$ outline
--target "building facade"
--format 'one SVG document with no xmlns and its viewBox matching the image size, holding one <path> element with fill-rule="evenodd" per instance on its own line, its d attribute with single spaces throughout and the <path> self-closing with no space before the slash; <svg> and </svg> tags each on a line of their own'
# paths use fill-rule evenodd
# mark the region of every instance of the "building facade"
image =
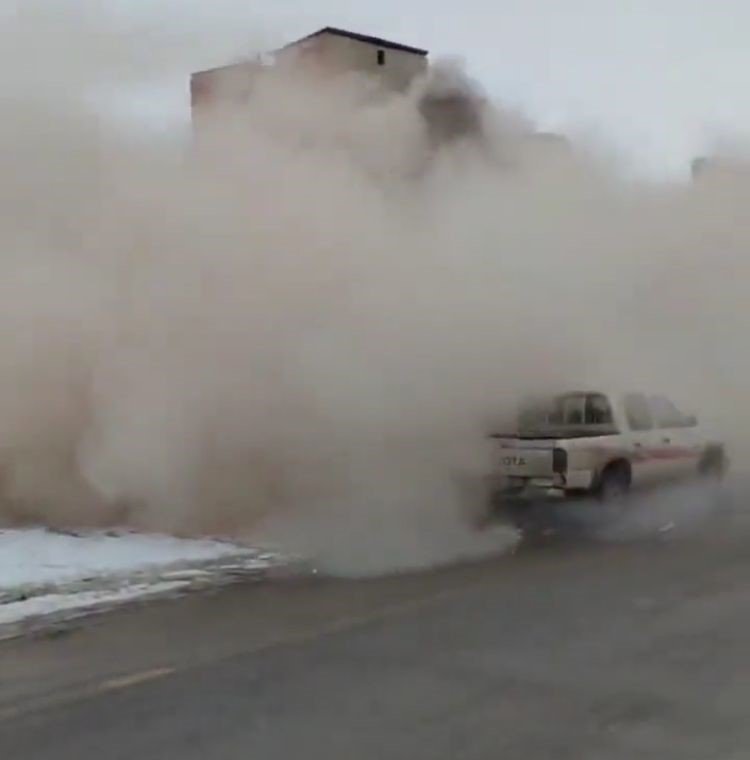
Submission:
<svg viewBox="0 0 750 760">
<path fill-rule="evenodd" d="M 333 77 L 348 73 L 358 73 L 368 76 L 386 90 L 398 92 L 407 90 L 415 79 L 426 72 L 428 51 L 383 39 L 330 27 L 326 27 L 316 32 L 257 59 L 196 73 L 191 76 L 191 107 L 194 126 L 199 126 L 201 119 L 217 107 L 249 102 L 255 80 L 270 68 L 300 67 L 306 75 Z"/>
</svg>

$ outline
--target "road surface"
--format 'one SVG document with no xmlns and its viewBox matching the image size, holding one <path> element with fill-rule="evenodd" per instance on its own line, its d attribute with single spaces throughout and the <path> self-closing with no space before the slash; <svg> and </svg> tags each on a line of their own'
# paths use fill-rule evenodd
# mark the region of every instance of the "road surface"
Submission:
<svg viewBox="0 0 750 760">
<path fill-rule="evenodd" d="M 0 757 L 12 760 L 104 760 L 355 759 L 643 760 L 738 760 L 750 757 L 750 533 L 739 525 L 677 538 L 651 538 L 618 545 L 557 545 L 477 564 L 406 576 L 366 581 L 303 579 L 237 586 L 215 593 L 128 609 L 31 640 L 15 640 L 0 646 Z"/>
</svg>

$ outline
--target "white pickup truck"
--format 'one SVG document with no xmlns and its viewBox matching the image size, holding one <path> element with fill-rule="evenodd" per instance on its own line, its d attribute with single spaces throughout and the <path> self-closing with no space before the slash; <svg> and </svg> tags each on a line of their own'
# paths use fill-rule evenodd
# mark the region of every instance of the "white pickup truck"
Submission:
<svg viewBox="0 0 750 760">
<path fill-rule="evenodd" d="M 516 431 L 492 433 L 497 445 L 496 468 L 491 477 L 491 510 L 495 515 L 509 518 L 521 526 L 529 506 L 572 497 L 595 496 L 602 505 L 601 514 L 612 516 L 619 513 L 626 502 L 624 498 L 632 488 L 643 488 L 698 476 L 721 478 L 728 466 L 723 443 L 704 432 L 695 417 L 683 414 L 666 397 L 639 393 L 618 393 L 595 391 L 575 391 L 529 405 L 518 417 Z"/>
</svg>

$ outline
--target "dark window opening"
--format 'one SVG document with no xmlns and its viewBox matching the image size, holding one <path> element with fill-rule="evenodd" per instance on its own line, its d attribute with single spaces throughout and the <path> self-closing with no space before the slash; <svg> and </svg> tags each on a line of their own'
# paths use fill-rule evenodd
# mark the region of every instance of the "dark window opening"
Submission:
<svg viewBox="0 0 750 760">
<path fill-rule="evenodd" d="M 382 50 L 382 49 L 377 51 L 377 63 L 380 67 L 381 66 L 385 65 L 385 50 Z"/>
</svg>

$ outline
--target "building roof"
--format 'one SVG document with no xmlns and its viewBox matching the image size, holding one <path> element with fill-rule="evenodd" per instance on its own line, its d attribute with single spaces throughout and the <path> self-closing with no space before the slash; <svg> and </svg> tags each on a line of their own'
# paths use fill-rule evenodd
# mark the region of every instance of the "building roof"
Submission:
<svg viewBox="0 0 750 760">
<path fill-rule="evenodd" d="M 368 35 L 352 32 L 338 28 L 328 26 L 302 38 L 286 45 L 282 49 L 289 48 L 303 42 L 317 37 L 326 34 L 342 37 L 370 44 L 381 48 L 394 50 L 411 53 L 416 55 L 427 56 L 428 52 L 427 50 L 410 46 Z"/>
<path fill-rule="evenodd" d="M 327 26 L 315 32 L 283 46 L 279 50 L 286 50 L 306 41 L 317 37 L 326 34 L 342 37 L 370 44 L 382 48 L 406 52 L 421 56 L 427 56 L 429 51 L 376 37 L 352 32 L 334 27 Z M 191 78 L 198 78 L 202 75 L 214 74 L 223 70 L 229 71 L 237 67 L 251 63 L 253 59 L 244 58 L 225 65 L 192 73 Z"/>
</svg>

